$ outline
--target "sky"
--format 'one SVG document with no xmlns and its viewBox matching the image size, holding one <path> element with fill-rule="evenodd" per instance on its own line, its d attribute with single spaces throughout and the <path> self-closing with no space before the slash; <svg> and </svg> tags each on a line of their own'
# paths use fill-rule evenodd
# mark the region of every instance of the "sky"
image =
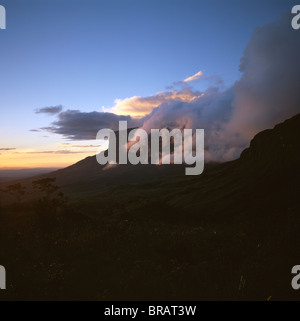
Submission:
<svg viewBox="0 0 300 321">
<path fill-rule="evenodd" d="M 183 104 L 183 108 L 198 108 L 207 97 L 213 97 L 232 105 L 242 98 L 245 106 L 245 98 L 231 92 L 236 91 L 236 81 L 242 86 L 249 73 L 246 69 L 240 68 L 241 59 L 256 27 L 264 26 L 278 20 L 285 12 L 290 13 L 292 8 L 299 1 L 279 0 L 244 1 L 240 0 L 92 0 L 0 0 L 0 4 L 6 8 L 7 29 L 0 32 L 0 168 L 57 167 L 65 167 L 87 156 L 95 154 L 95 148 L 99 143 L 95 139 L 97 132 L 94 128 L 110 124 L 111 119 L 127 118 L 132 125 L 148 126 L 154 109 L 162 113 L 175 101 Z M 216 132 L 209 136 L 211 142 Z M 235 119 L 241 116 L 235 112 Z M 231 95 L 235 95 L 235 99 L 230 100 Z M 240 138 L 239 146 L 243 145 Z M 233 157 L 229 152 L 228 158 Z M 91 134 L 89 128 L 94 130 Z"/>
</svg>

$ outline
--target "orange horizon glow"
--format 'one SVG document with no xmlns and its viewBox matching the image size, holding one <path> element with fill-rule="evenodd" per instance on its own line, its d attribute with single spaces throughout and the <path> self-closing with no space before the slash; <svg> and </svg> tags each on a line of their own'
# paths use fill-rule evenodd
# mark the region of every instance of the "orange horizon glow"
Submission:
<svg viewBox="0 0 300 321">
<path fill-rule="evenodd" d="M 62 168 L 70 166 L 87 157 L 97 155 L 94 151 L 92 152 L 87 152 L 72 154 L 37 154 L 25 154 L 7 153 L 0 155 L 0 170 L 9 169 L 19 169 L 42 168 Z"/>
</svg>

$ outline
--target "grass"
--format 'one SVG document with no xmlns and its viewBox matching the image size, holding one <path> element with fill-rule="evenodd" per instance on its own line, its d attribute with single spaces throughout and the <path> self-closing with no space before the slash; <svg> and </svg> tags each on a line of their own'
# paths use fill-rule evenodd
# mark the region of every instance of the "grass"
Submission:
<svg viewBox="0 0 300 321">
<path fill-rule="evenodd" d="M 0 299 L 17 300 L 229 300 L 267 300 L 270 296 L 274 299 L 297 299 L 297 293 L 291 289 L 291 268 L 298 263 L 298 251 L 300 222 L 297 213 L 298 204 L 297 199 L 286 186 L 273 188 L 271 178 L 253 186 L 252 176 L 244 175 L 242 185 L 239 176 L 229 179 L 224 169 L 217 168 L 200 178 L 173 177 L 169 180 L 154 181 L 141 185 L 122 186 L 79 201 L 61 205 L 50 206 L 35 202 L 2 206 L 0 218 L 1 222 L 0 262 L 7 268 L 8 290 L 2 293 Z"/>
</svg>

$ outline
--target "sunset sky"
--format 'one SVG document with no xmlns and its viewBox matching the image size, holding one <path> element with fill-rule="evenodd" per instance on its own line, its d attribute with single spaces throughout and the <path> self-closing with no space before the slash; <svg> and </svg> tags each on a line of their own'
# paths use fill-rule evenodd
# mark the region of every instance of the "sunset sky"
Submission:
<svg viewBox="0 0 300 321">
<path fill-rule="evenodd" d="M 57 167 L 64 167 L 95 153 L 96 147 L 100 143 L 95 140 L 98 124 L 100 129 L 119 119 L 127 119 L 130 125 L 145 125 L 153 109 L 163 104 L 168 109 L 172 100 L 192 105 L 196 102 L 206 103 L 205 98 L 225 93 L 219 100 L 223 102 L 232 95 L 231 88 L 242 76 L 239 70 L 240 60 L 255 28 L 278 20 L 285 12 L 290 13 L 293 6 L 300 1 L 276 0 L 245 1 L 241 0 L 134 0 L 85 0 L 0 0 L 0 4 L 6 7 L 7 21 L 7 30 L 0 30 L 0 168 Z"/>
</svg>

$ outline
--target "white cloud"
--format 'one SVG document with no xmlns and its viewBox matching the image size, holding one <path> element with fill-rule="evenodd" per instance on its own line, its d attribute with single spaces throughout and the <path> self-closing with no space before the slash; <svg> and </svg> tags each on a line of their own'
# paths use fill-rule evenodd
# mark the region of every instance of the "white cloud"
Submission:
<svg viewBox="0 0 300 321">
<path fill-rule="evenodd" d="M 151 96 L 146 97 L 142 97 L 136 96 L 124 99 L 116 99 L 114 108 L 108 110 L 118 115 L 129 115 L 132 117 L 142 117 L 147 115 L 151 113 L 154 108 L 158 106 L 167 101 L 173 100 L 185 102 L 189 102 L 193 100 L 202 96 L 202 93 L 188 89 L 183 89 L 179 91 L 175 90 L 167 92 L 161 92 Z"/>
<path fill-rule="evenodd" d="M 202 71 L 197 72 L 199 73 L 194 74 L 194 75 L 189 77 L 184 80 L 184 82 L 190 82 L 196 80 L 197 80 L 203 76 L 204 75 Z"/>
</svg>

